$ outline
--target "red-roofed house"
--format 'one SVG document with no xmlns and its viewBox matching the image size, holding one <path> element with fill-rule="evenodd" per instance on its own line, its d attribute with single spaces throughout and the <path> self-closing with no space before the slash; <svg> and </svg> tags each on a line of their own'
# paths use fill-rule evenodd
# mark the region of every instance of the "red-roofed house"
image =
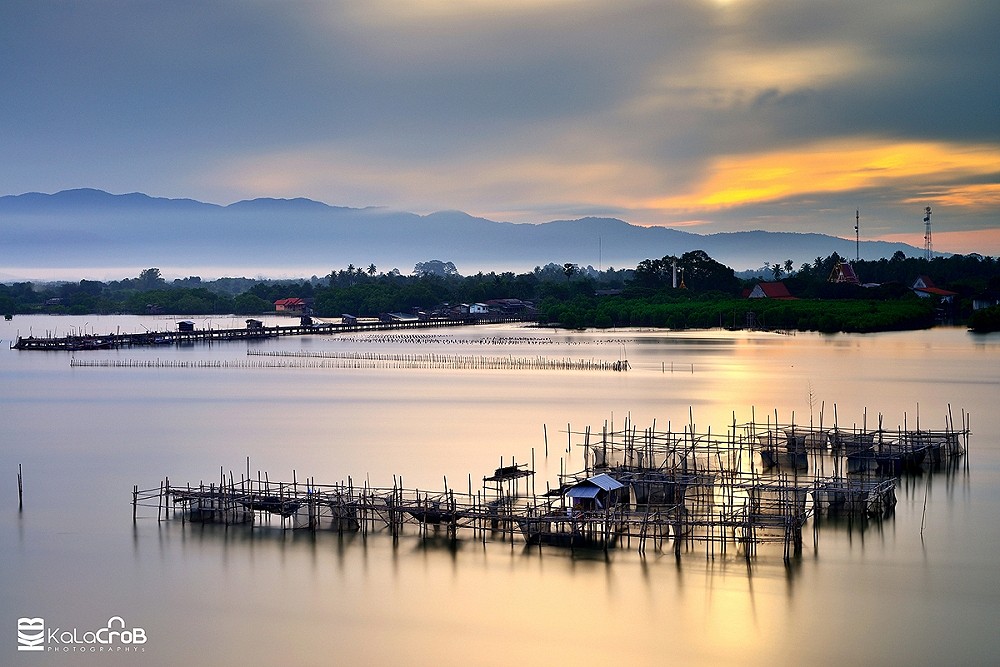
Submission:
<svg viewBox="0 0 1000 667">
<path fill-rule="evenodd" d="M 301 298 L 287 298 L 276 300 L 274 304 L 276 312 L 295 312 L 300 313 L 304 311 L 307 303 Z"/>
<path fill-rule="evenodd" d="M 747 296 L 747 298 L 760 298 L 783 299 L 795 299 L 789 292 L 786 286 L 781 282 L 760 282 L 753 288 Z"/>
<path fill-rule="evenodd" d="M 939 299 L 943 302 L 950 303 L 957 294 L 956 292 L 936 287 L 931 279 L 927 276 L 919 276 L 911 288 L 919 297 L 926 298 L 935 297 Z"/>
</svg>

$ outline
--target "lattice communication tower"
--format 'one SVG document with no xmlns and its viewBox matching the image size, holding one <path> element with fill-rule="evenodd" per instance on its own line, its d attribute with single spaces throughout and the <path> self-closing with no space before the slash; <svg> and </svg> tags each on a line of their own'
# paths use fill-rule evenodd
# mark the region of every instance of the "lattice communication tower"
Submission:
<svg viewBox="0 0 1000 667">
<path fill-rule="evenodd" d="M 925 208 L 925 214 L 923 220 L 925 224 L 924 249 L 924 258 L 929 261 L 933 256 L 931 223 L 931 209 L 929 206 Z"/>
</svg>

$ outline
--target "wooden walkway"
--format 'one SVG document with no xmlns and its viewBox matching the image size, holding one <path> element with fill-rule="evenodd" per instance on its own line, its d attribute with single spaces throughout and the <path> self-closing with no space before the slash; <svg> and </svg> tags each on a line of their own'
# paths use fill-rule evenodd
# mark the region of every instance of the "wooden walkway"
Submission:
<svg viewBox="0 0 1000 667">
<path fill-rule="evenodd" d="M 197 329 L 190 331 L 151 332 L 98 335 L 77 335 L 47 338 L 17 336 L 10 349 L 44 351 L 80 351 L 164 345 L 179 345 L 200 342 L 248 341 L 285 336 L 294 336 L 447 327 L 535 321 L 533 317 L 517 316 L 487 316 L 485 317 L 437 318 L 418 320 L 379 321 L 375 320 L 358 320 L 350 324 L 340 323 L 325 323 L 254 328 L 216 329 Z"/>
</svg>

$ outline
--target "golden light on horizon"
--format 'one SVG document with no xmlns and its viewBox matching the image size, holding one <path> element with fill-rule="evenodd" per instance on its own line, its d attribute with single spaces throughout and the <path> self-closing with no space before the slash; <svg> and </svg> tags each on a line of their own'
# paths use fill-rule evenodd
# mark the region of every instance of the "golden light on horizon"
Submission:
<svg viewBox="0 0 1000 667">
<path fill-rule="evenodd" d="M 1000 257 L 1000 229 L 959 230 L 955 231 L 948 230 L 941 225 L 937 225 L 933 232 L 934 249 L 936 253 L 954 253 L 965 254 L 971 252 L 976 252 L 983 255 Z M 905 243 L 919 247 L 923 241 L 923 229 L 916 223 L 912 233 L 900 233 L 884 234 L 874 237 L 878 240 Z"/>
<path fill-rule="evenodd" d="M 327 145 L 243 156 L 198 175 L 200 182 L 211 182 L 237 199 L 252 196 L 304 196 L 348 206 L 381 205 L 425 213 L 453 208 L 507 222 L 532 222 L 591 214 L 621 217 L 636 225 L 660 225 L 666 216 L 676 228 L 711 225 L 714 212 L 748 205 L 873 189 L 896 193 L 896 202 L 921 208 L 927 205 L 984 211 L 1000 207 L 1000 184 L 986 182 L 1000 162 L 1000 147 L 936 142 L 895 143 L 869 138 L 823 142 L 754 154 L 719 156 L 691 175 L 687 185 L 665 186 L 663 172 L 651 165 L 602 145 L 580 147 L 583 131 L 569 131 L 535 151 L 496 155 L 471 154 L 430 168 L 419 160 L 361 154 L 347 147 Z M 922 240 L 905 239 L 909 243 L 922 244 Z M 667 189 L 669 196 L 655 196 Z"/>
<path fill-rule="evenodd" d="M 935 191 L 934 200 L 942 203 L 995 205 L 1000 197 L 1000 187 L 994 184 L 949 186 L 958 177 L 992 174 L 1000 162 L 1000 148 L 993 146 L 965 145 L 941 142 L 916 142 L 896 143 L 873 139 L 868 141 L 846 140 L 806 145 L 792 149 L 747 155 L 731 155 L 719 157 L 706 169 L 705 176 L 694 190 L 684 194 L 651 200 L 647 204 L 650 208 L 673 209 L 715 209 L 774 200 L 811 193 L 829 193 L 883 187 L 910 181 Z"/>
<path fill-rule="evenodd" d="M 904 201 L 904 203 L 922 204 L 932 199 L 936 202 L 949 205 L 970 208 L 995 208 L 1000 207 L 1000 184 L 994 183 L 986 183 L 982 184 L 972 184 L 949 187 L 946 192 L 934 193 L 932 197 L 915 197 Z"/>
</svg>

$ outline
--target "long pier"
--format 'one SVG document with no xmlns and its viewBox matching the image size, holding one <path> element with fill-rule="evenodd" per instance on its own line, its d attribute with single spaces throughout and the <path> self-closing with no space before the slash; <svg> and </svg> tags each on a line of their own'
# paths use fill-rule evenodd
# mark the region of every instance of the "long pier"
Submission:
<svg viewBox="0 0 1000 667">
<path fill-rule="evenodd" d="M 535 321 L 533 317 L 521 316 L 470 316 L 458 318 L 442 318 L 391 320 L 390 321 L 357 319 L 347 323 L 325 323 L 217 329 L 201 329 L 155 332 L 72 335 L 61 337 L 19 337 L 11 344 L 10 349 L 42 351 L 78 351 L 166 345 L 179 345 L 203 342 L 247 341 L 286 336 L 314 335 L 463 326 Z"/>
</svg>

